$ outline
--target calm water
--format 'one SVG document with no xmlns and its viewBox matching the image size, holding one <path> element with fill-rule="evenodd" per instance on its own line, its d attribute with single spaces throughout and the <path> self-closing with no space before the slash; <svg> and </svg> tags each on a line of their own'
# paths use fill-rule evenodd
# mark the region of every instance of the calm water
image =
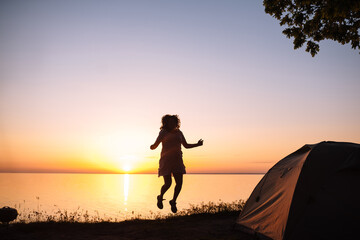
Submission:
<svg viewBox="0 0 360 240">
<path fill-rule="evenodd" d="M 150 216 L 151 212 L 165 214 L 171 213 L 168 201 L 172 198 L 174 183 L 165 195 L 164 210 L 159 210 L 156 206 L 156 198 L 163 183 L 163 179 L 151 174 L 46 174 L 0 173 L 0 207 L 5 206 L 16 207 L 20 212 L 39 211 L 48 214 L 54 214 L 59 210 L 71 212 L 78 211 L 87 212 L 91 216 L 97 215 L 103 218 L 124 219 L 135 215 Z M 178 209 L 188 208 L 192 204 L 206 203 L 210 201 L 216 202 L 220 201 L 229 202 L 242 199 L 246 200 L 263 175 L 242 174 L 230 175 L 218 175 L 186 174 L 184 178 L 183 188 L 178 199 Z"/>
</svg>

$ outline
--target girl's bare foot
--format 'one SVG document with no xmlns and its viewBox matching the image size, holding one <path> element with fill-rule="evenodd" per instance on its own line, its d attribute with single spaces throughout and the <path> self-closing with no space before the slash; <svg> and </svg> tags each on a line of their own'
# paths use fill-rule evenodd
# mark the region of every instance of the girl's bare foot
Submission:
<svg viewBox="0 0 360 240">
<path fill-rule="evenodd" d="M 178 212 L 177 211 L 176 202 L 174 200 L 170 200 L 169 202 L 171 206 L 171 211 L 174 213 Z"/>
<path fill-rule="evenodd" d="M 163 199 L 159 194 L 157 197 L 157 206 L 159 209 L 163 209 L 163 205 L 162 201 L 166 199 Z"/>
</svg>

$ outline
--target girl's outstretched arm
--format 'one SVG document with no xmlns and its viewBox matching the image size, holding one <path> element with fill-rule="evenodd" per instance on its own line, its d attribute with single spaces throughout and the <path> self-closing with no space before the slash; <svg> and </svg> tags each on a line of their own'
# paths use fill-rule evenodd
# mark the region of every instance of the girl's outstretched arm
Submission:
<svg viewBox="0 0 360 240">
<path fill-rule="evenodd" d="M 150 146 L 151 151 L 152 150 L 156 149 L 161 142 L 163 138 L 164 134 L 163 131 L 160 131 L 159 135 L 156 140 L 155 143 Z"/>
<path fill-rule="evenodd" d="M 186 139 L 185 138 L 183 134 L 182 136 L 182 144 L 184 147 L 188 149 L 188 148 L 192 148 L 200 146 L 204 145 L 203 144 L 203 140 L 201 139 L 197 142 L 199 143 L 191 144 L 187 143 Z"/>
<path fill-rule="evenodd" d="M 161 141 L 158 140 L 160 139 L 157 139 L 154 144 L 151 145 L 150 148 L 152 150 L 156 149 L 160 143 Z"/>
</svg>

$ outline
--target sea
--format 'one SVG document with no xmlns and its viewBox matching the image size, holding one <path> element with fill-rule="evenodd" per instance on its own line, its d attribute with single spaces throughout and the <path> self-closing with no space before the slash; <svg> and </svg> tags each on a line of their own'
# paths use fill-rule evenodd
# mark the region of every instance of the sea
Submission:
<svg viewBox="0 0 360 240">
<path fill-rule="evenodd" d="M 171 214 L 169 202 L 172 198 L 175 181 L 165 195 L 164 207 L 161 211 L 156 205 L 156 198 L 164 181 L 155 174 L 79 174 L 47 173 L 0 173 L 0 208 L 5 206 L 16 208 L 20 214 L 17 221 L 31 222 L 32 221 L 63 220 L 94 221 L 120 221 L 133 218 L 152 218 Z M 190 208 L 191 206 L 205 204 L 210 202 L 217 203 L 222 202 L 229 203 L 241 200 L 246 201 L 254 188 L 261 179 L 264 174 L 186 174 L 181 192 L 177 200 L 177 204 L 179 211 Z"/>
</svg>

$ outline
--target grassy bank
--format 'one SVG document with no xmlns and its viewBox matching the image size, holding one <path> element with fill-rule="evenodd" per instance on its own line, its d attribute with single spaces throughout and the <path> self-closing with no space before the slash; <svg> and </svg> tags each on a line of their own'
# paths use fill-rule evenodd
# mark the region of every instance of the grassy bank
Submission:
<svg viewBox="0 0 360 240">
<path fill-rule="evenodd" d="M 20 210 L 19 215 L 17 219 L 14 223 L 27 223 L 46 222 L 89 223 L 114 222 L 121 222 L 125 220 L 155 220 L 173 218 L 184 216 L 194 215 L 201 214 L 226 214 L 241 211 L 244 205 L 244 200 L 240 200 L 228 203 L 220 201 L 216 203 L 214 202 L 203 203 L 196 205 L 190 205 L 190 207 L 182 210 L 175 214 L 171 214 L 165 215 L 160 213 L 156 213 L 150 212 L 145 215 L 134 212 L 130 215 L 128 217 L 119 219 L 105 216 L 100 216 L 99 214 L 91 215 L 87 211 L 79 209 L 74 211 L 60 210 L 60 209 L 55 212 L 50 214 L 45 211 L 37 210 Z"/>
<path fill-rule="evenodd" d="M 191 206 L 187 209 L 185 209 L 176 214 L 171 214 L 164 216 L 155 216 L 153 219 L 135 218 L 119 222 L 99 221 L 90 221 L 86 222 L 76 221 L 76 218 L 63 219 L 26 223 L 19 222 L 6 226 L 0 227 L 0 233 L 4 240 L 17 239 L 115 239 L 242 239 L 247 240 L 252 238 L 243 233 L 233 230 L 234 223 L 243 206 L 243 201 L 229 203 L 210 203 Z"/>
</svg>

